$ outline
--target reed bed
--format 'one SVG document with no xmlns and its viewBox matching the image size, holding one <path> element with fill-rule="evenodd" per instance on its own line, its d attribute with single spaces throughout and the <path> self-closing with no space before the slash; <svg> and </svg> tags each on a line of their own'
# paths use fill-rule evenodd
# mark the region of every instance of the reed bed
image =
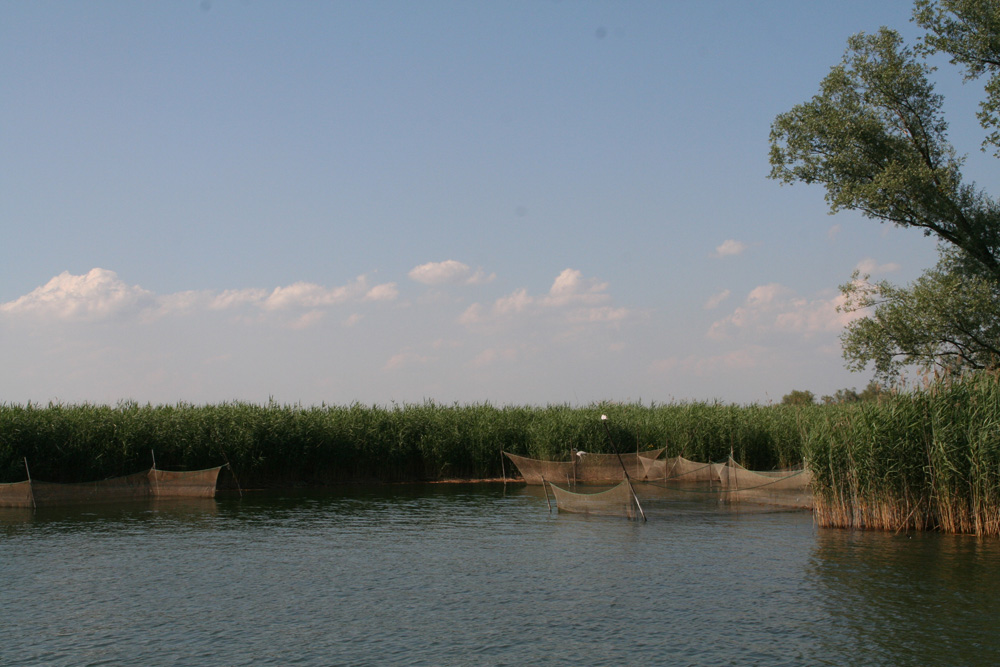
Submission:
<svg viewBox="0 0 1000 667">
<path fill-rule="evenodd" d="M 123 402 L 116 405 L 0 404 L 0 483 L 25 480 L 25 458 L 34 478 L 58 482 L 88 481 L 132 473 L 155 463 L 162 469 L 199 469 L 227 463 L 243 487 L 494 478 L 515 473 L 500 455 L 502 450 L 538 459 L 568 460 L 572 449 L 604 453 L 613 451 L 599 416 L 606 413 L 613 442 L 621 452 L 667 448 L 667 454 L 700 461 L 722 461 L 731 455 L 744 466 L 757 470 L 792 466 L 807 460 L 813 472 L 817 524 L 823 526 L 889 530 L 930 530 L 1000 536 L 1000 375 L 980 373 L 956 379 L 941 379 L 911 391 L 884 394 L 878 402 L 830 405 L 731 405 L 719 403 L 619 404 L 520 406 L 414 404 L 383 406 L 311 406 L 245 403 L 154 405 Z"/>
<path fill-rule="evenodd" d="M 805 452 L 814 473 L 817 524 L 824 526 L 900 531 L 930 530 L 981 535 L 1000 535 L 1000 379 L 995 373 L 980 373 L 956 379 L 941 379 L 911 391 L 889 395 L 878 402 L 859 405 L 856 409 L 829 411 L 806 435 Z"/>
<path fill-rule="evenodd" d="M 541 459 L 569 459 L 571 449 L 609 453 L 612 448 L 599 416 L 606 413 L 613 440 L 623 452 L 668 447 L 668 454 L 703 460 L 721 461 L 731 454 L 748 467 L 767 468 L 801 462 L 805 424 L 816 419 L 822 407 L 734 406 L 717 403 L 625 404 L 518 406 L 417 404 L 384 406 L 312 406 L 235 403 L 212 405 L 143 405 L 124 401 L 116 405 L 0 405 L 0 482 L 24 480 L 26 457 L 34 478 L 63 482 L 85 481 L 136 472 L 155 462 L 163 469 L 199 469 L 227 462 L 243 486 L 497 478 L 513 471 L 502 461 L 501 450 Z"/>
</svg>

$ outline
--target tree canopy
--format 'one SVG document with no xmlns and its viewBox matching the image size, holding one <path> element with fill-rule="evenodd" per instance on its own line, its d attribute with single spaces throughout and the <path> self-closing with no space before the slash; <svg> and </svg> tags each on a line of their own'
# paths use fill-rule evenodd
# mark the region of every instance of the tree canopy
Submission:
<svg viewBox="0 0 1000 667">
<path fill-rule="evenodd" d="M 871 283 L 858 277 L 840 288 L 847 298 L 841 309 L 849 312 L 871 310 L 870 314 L 849 324 L 842 337 L 844 355 L 851 370 L 862 370 L 872 363 L 879 380 L 889 381 L 898 376 L 905 366 L 915 365 L 923 369 L 954 370 L 995 368 L 1000 360 L 1000 284 L 956 267 L 953 254 L 945 254 L 937 266 L 906 287 L 897 287 L 887 282 Z"/>
<path fill-rule="evenodd" d="M 943 0 L 936 2 L 929 0 L 918 0 L 915 4 L 914 21 L 927 31 L 919 47 L 926 53 L 943 52 L 951 56 L 951 63 L 965 68 L 964 76 L 967 82 L 985 75 L 988 79 L 985 86 L 987 97 L 981 102 L 978 116 L 981 124 L 989 133 L 983 142 L 984 146 L 991 145 L 996 148 L 995 155 L 1000 156 L 1000 8 L 995 0 Z"/>
<path fill-rule="evenodd" d="M 841 289 L 847 299 L 843 309 L 868 313 L 853 322 L 842 337 L 848 367 L 858 371 L 873 363 L 878 375 L 887 380 L 905 365 L 983 368 L 998 366 L 1000 343 L 1000 204 L 973 183 L 964 183 L 961 171 L 963 160 L 948 141 L 941 96 L 935 92 L 927 57 L 939 51 L 950 55 L 952 63 L 963 67 L 966 81 L 986 76 L 986 97 L 978 113 L 981 125 L 990 133 L 983 143 L 1000 148 L 1000 0 L 916 0 L 913 20 L 927 31 L 915 48 L 908 47 L 897 32 L 886 27 L 873 34 L 860 33 L 850 38 L 843 60 L 821 81 L 819 94 L 775 118 L 771 128 L 771 177 L 785 183 L 822 184 L 831 213 L 851 209 L 877 221 L 916 228 L 940 240 L 942 260 L 909 287 L 897 287 L 885 282 L 870 284 L 868 276 L 855 276 Z"/>
</svg>

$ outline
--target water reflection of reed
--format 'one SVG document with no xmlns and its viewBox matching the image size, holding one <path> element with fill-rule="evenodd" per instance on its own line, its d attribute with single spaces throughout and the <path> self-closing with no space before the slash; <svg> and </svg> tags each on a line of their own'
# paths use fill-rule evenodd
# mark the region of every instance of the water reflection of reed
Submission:
<svg viewBox="0 0 1000 667">
<path fill-rule="evenodd" d="M 216 516 L 219 511 L 218 502 L 213 498 L 178 498 L 174 499 L 150 499 L 111 503 L 89 503 L 32 509 L 28 508 L 0 508 L 0 524 L 19 524 L 57 522 L 64 524 L 86 524 L 141 520 L 145 518 L 166 518 L 178 521 L 199 520 L 207 516 Z"/>
<path fill-rule="evenodd" d="M 963 536 L 922 533 L 910 535 L 825 529 L 817 532 L 816 548 L 810 564 L 811 579 L 819 588 L 816 595 L 830 619 L 829 627 L 817 634 L 817 640 L 826 646 L 831 655 L 843 653 L 843 646 L 857 646 L 853 664 L 878 665 L 927 665 L 1000 664 L 1000 635 L 996 634 L 995 620 L 1000 612 L 1000 599 L 995 593 L 1000 587 L 1000 542 Z"/>
</svg>

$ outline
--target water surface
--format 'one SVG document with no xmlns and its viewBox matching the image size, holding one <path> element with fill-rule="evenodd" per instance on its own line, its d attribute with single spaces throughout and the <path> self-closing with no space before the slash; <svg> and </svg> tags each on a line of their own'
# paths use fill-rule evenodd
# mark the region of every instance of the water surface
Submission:
<svg viewBox="0 0 1000 667">
<path fill-rule="evenodd" d="M 395 486 L 261 494 L 207 500 L 0 512 L 0 664 L 5 665 L 593 665 L 943 665 L 1000 663 L 1000 542 L 967 537 L 866 533 L 815 528 L 808 512 L 732 508 L 709 494 L 643 494 L 647 523 L 550 512 L 539 488 L 472 484 Z"/>
</svg>

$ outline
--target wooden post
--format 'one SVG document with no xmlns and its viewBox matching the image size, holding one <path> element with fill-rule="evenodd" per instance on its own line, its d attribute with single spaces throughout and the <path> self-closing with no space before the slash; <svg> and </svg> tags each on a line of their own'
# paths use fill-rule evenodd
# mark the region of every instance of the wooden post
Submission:
<svg viewBox="0 0 1000 667">
<path fill-rule="evenodd" d="M 37 507 L 34 496 L 33 491 L 33 486 L 31 478 L 30 471 L 26 457 L 24 457 L 24 462 L 28 479 L 29 488 L 29 492 L 31 499 L 33 509 L 37 509 Z"/>
<path fill-rule="evenodd" d="M 629 475 L 618 451 L 618 448 L 611 435 L 609 427 L 607 425 L 607 416 L 602 414 L 601 418 L 609 440 L 622 468 L 625 479 L 628 483 L 629 488 L 638 508 L 643 521 L 645 522 L 646 518 L 644 512 L 631 484 Z"/>
</svg>

